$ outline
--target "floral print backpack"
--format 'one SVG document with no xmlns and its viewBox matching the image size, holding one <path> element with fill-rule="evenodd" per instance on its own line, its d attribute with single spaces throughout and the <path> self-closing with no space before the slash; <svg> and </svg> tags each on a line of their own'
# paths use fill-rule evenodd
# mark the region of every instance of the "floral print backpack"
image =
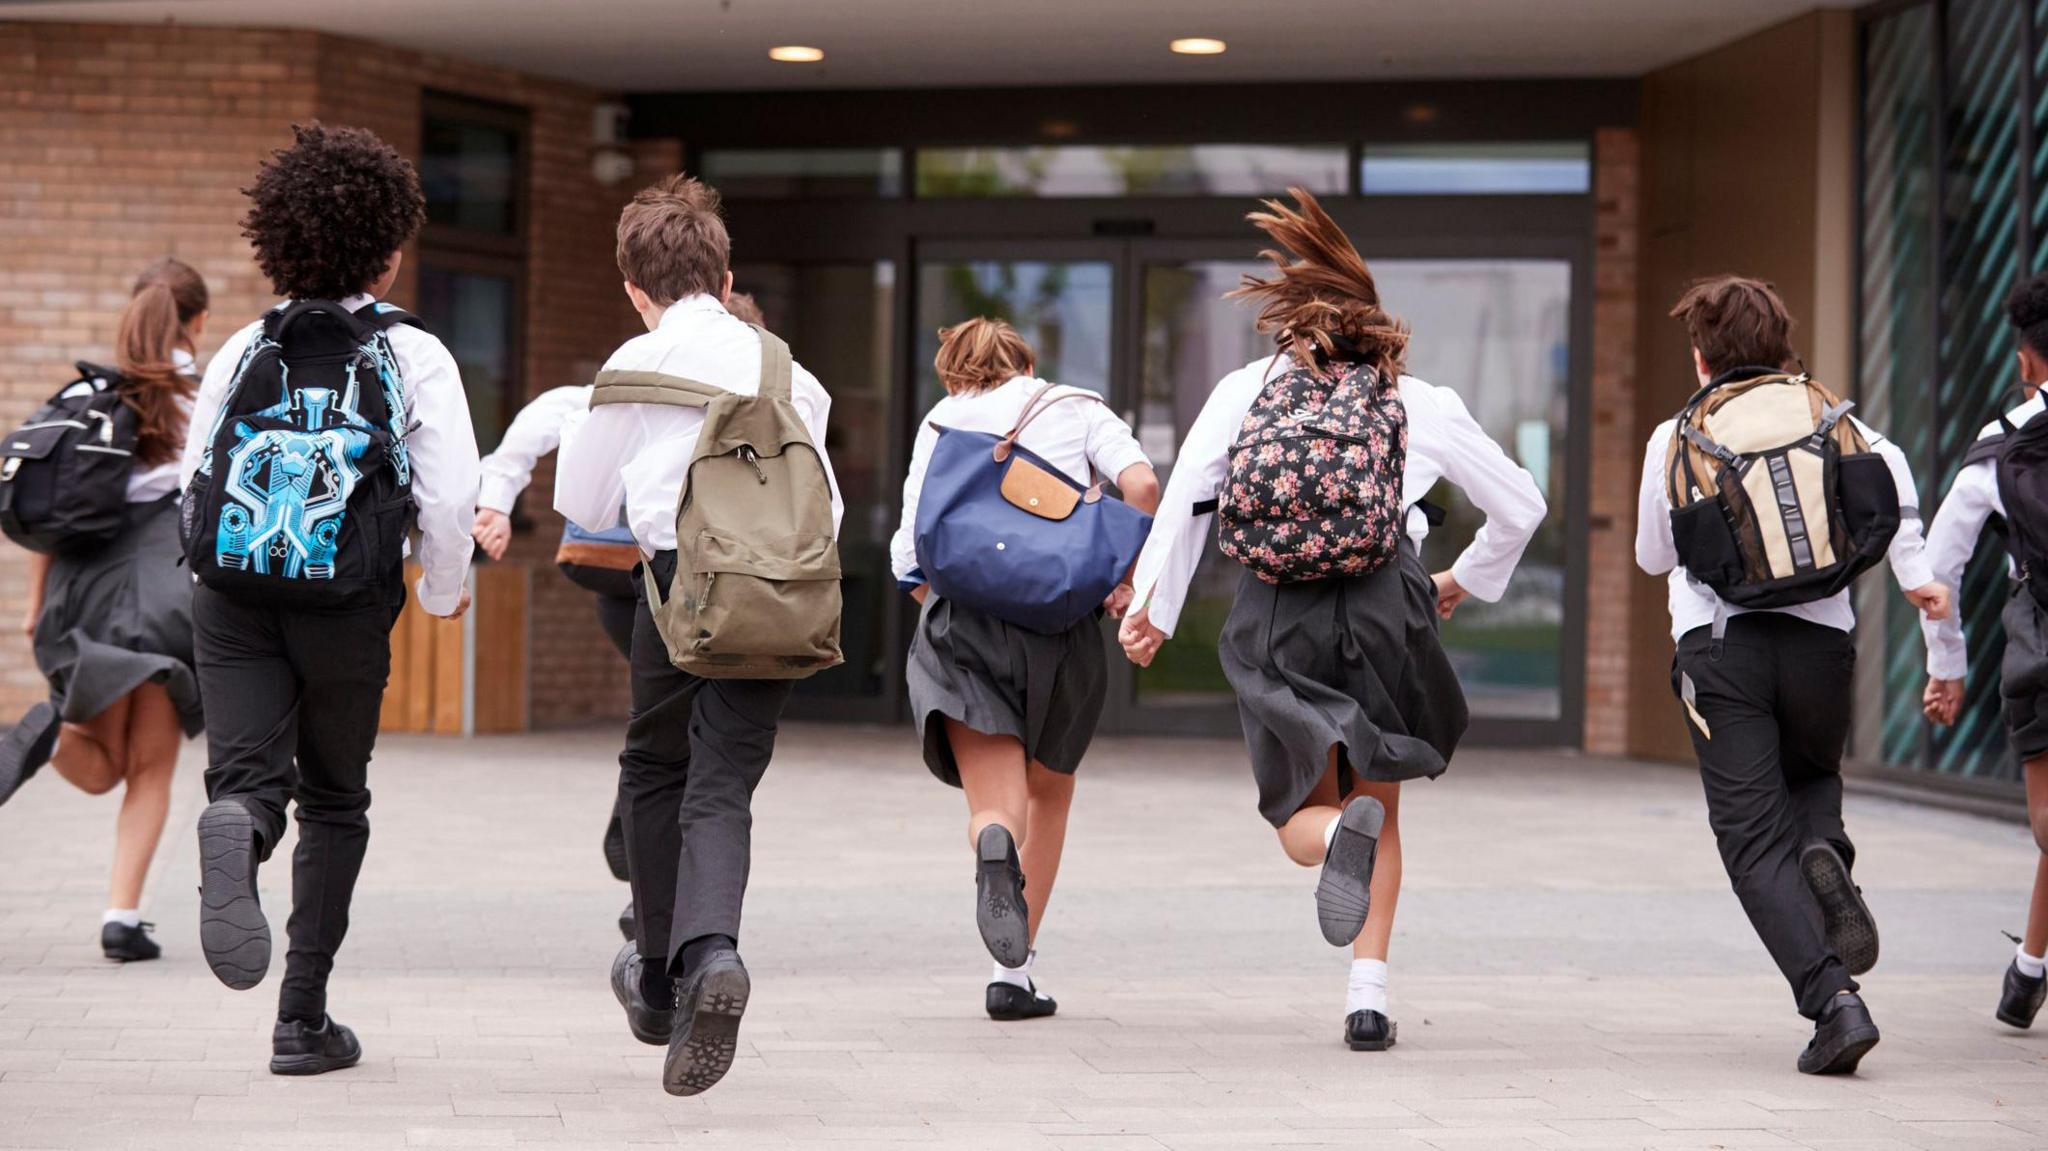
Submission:
<svg viewBox="0 0 2048 1151">
<path fill-rule="evenodd" d="M 1396 385 L 1365 364 L 1339 361 L 1326 364 L 1323 375 L 1300 365 L 1268 381 L 1244 419 L 1238 439 L 1229 450 L 1229 472 L 1219 508 L 1219 547 L 1265 582 L 1277 584 L 1364 574 L 1395 563 L 1403 524 L 1403 481 L 1407 443 L 1407 418 Z"/>
</svg>

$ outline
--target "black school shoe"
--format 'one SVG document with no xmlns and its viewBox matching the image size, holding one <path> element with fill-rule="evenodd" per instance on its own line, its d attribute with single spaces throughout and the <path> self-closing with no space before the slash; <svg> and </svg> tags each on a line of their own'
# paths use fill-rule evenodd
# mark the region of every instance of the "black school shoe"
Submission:
<svg viewBox="0 0 2048 1151">
<path fill-rule="evenodd" d="M 123 962 L 154 960 L 160 957 L 161 949 L 148 935 L 155 925 L 146 921 L 132 927 L 115 921 L 103 924 L 101 942 L 103 953 L 107 959 Z"/>
<path fill-rule="evenodd" d="M 2009 966 L 2005 974 L 2000 1002 L 1996 1014 L 1999 1021 L 2018 1029 L 2029 1029 L 2048 996 L 2048 976 L 2030 977 L 2020 972 L 2016 959 Z"/>
<path fill-rule="evenodd" d="M 977 839 L 977 884 L 976 923 L 988 952 L 1004 967 L 1018 968 L 1028 960 L 1030 949 L 1028 908 L 1024 896 L 1024 878 L 1012 836 L 1007 829 L 996 823 L 983 827 Z"/>
<path fill-rule="evenodd" d="M 635 941 L 637 937 L 637 922 L 634 903 L 630 898 L 624 909 L 618 917 L 618 926 L 624 938 L 629 942 Z"/>
<path fill-rule="evenodd" d="M 674 1014 L 662 1078 L 664 1090 L 673 1096 L 693 1096 L 711 1088 L 724 1077 L 736 1055 L 738 1029 L 750 995 L 750 978 L 736 951 L 723 948 L 708 955 L 695 971 L 687 972 Z"/>
<path fill-rule="evenodd" d="M 1855 1071 L 1859 1062 L 1879 1041 L 1879 1032 L 1865 1004 L 1856 993 L 1841 993 L 1834 997 L 1825 1013 L 1816 1023 L 1813 1037 L 1798 1059 L 1798 1070 L 1802 1073 L 1816 1075 L 1848 1074 Z"/>
<path fill-rule="evenodd" d="M 361 1060 L 361 1046 L 351 1029 L 324 1015 L 318 1026 L 298 1020 L 279 1019 L 273 1030 L 273 1056 L 269 1066 L 272 1074 L 299 1076 L 320 1074 L 353 1066 Z"/>
<path fill-rule="evenodd" d="M 609 869 L 614 878 L 622 882 L 629 880 L 627 851 L 622 821 L 615 813 L 609 821 L 604 835 L 602 849 Z"/>
<path fill-rule="evenodd" d="M 0 738 L 0 804 L 4 804 L 24 782 L 48 761 L 54 750 L 61 723 L 55 708 L 47 702 L 39 702 L 28 710 L 10 731 Z"/>
<path fill-rule="evenodd" d="M 1056 1013 L 1057 1003 L 1053 998 L 1037 991 L 1034 983 L 1028 988 L 1021 988 L 1009 982 L 998 980 L 989 984 L 986 990 L 985 1007 L 989 1018 L 998 1021 L 1018 1021 L 1051 1016 Z"/>
<path fill-rule="evenodd" d="M 1861 975 L 1873 968 L 1878 959 L 1879 943 L 1876 924 L 1841 856 L 1829 843 L 1817 840 L 1805 844 L 1800 853 L 1799 864 L 1802 875 L 1818 901 L 1824 917 L 1826 939 L 1851 975 Z"/>
<path fill-rule="evenodd" d="M 635 943 L 627 942 L 616 957 L 611 972 L 611 986 L 618 1001 L 625 1011 L 629 1029 L 636 1039 L 645 1044 L 656 1046 L 666 1045 L 670 1040 L 675 1017 L 674 1004 L 670 1001 L 657 1006 L 649 1004 L 642 980 L 644 963 Z"/>
<path fill-rule="evenodd" d="M 1359 1010 L 1348 1015 L 1345 1022 L 1345 1040 L 1350 1050 L 1372 1052 L 1385 1051 L 1396 1044 L 1397 1025 L 1381 1012 L 1370 1010 Z"/>
<path fill-rule="evenodd" d="M 1353 799 L 1340 814 L 1339 824 L 1326 853 L 1315 894 L 1318 918 L 1325 940 L 1335 946 L 1349 946 L 1361 932 L 1370 910 L 1370 888 L 1378 842 L 1386 812 L 1381 802 L 1367 795 Z"/>
<path fill-rule="evenodd" d="M 240 800 L 230 797 L 214 801 L 203 812 L 197 824 L 200 844 L 201 886 L 200 938 L 203 952 L 214 974 L 228 987 L 241 991 L 256 986 L 266 975 L 271 956 L 271 932 L 259 902 L 256 884 L 258 857 L 253 816 Z"/>
</svg>

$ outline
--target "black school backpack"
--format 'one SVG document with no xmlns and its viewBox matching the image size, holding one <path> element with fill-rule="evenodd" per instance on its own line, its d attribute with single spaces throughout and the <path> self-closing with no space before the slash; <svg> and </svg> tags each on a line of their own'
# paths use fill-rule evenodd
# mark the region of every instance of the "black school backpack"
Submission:
<svg viewBox="0 0 2048 1151">
<path fill-rule="evenodd" d="M 403 382 L 387 335 L 391 326 L 420 323 L 401 309 L 377 302 L 353 313 L 335 302 L 298 301 L 269 312 L 239 362 L 182 506 L 181 531 L 192 571 L 209 588 L 245 601 L 297 608 L 347 609 L 386 602 L 402 579 L 403 546 L 413 517 L 410 468 L 405 444 Z"/>
<path fill-rule="evenodd" d="M 79 378 L 60 391 L 0 443 L 0 531 L 23 547 L 49 554 L 78 554 L 110 543 L 122 530 L 138 426 L 137 416 L 121 397 L 122 377 L 114 370 L 79 361 Z"/>
<path fill-rule="evenodd" d="M 2048 582 L 2034 578 L 2037 574 L 2048 575 L 2048 419 L 2039 413 L 2016 428 L 2003 412 L 1997 417 L 2001 432 L 1978 440 L 1965 456 L 1964 466 L 1988 459 L 1995 461 L 1998 492 L 2003 505 L 2008 549 L 2021 581 L 2043 606 L 2048 606 Z"/>
</svg>

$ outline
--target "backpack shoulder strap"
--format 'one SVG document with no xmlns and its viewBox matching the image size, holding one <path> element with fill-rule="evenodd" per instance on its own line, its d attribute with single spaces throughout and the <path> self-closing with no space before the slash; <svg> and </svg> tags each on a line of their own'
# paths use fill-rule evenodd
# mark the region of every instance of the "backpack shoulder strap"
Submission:
<svg viewBox="0 0 2048 1151">
<path fill-rule="evenodd" d="M 1961 466 L 1966 467 L 1989 460 L 1996 461 L 2003 451 L 2010 433 L 2004 429 L 1995 434 L 1981 437 L 1973 443 L 1966 452 Z"/>
<path fill-rule="evenodd" d="M 381 301 L 373 301 L 352 313 L 357 320 L 371 331 L 382 332 L 401 325 L 408 326 L 425 331 L 426 327 L 421 319 L 403 308 Z"/>
<path fill-rule="evenodd" d="M 788 402 L 791 396 L 793 370 L 790 350 L 784 341 L 760 325 L 750 324 L 761 340 L 761 375 L 756 394 L 761 398 L 773 401 Z"/>
<path fill-rule="evenodd" d="M 698 408 L 705 408 L 718 397 L 735 393 L 711 384 L 679 376 L 648 370 L 611 369 L 599 372 L 595 379 L 590 407 L 614 404 L 639 403 Z"/>
<path fill-rule="evenodd" d="M 359 342 L 366 334 L 364 320 L 334 300 L 296 300 L 281 309 L 266 313 L 264 320 L 264 335 L 281 346 L 294 329 L 314 316 L 324 316 L 346 328 Z"/>
</svg>

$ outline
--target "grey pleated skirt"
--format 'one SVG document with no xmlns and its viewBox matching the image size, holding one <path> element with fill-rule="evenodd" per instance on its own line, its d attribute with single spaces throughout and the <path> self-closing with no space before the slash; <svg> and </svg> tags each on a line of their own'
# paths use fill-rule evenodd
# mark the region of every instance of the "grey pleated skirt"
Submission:
<svg viewBox="0 0 2048 1151">
<path fill-rule="evenodd" d="M 2002 710 L 2013 747 L 2023 761 L 2048 754 L 2048 615 L 2024 584 L 2015 584 L 2002 616 L 2005 640 L 2000 687 Z"/>
<path fill-rule="evenodd" d="M 1100 622 L 1093 613 L 1061 634 L 1049 635 L 1028 630 L 933 595 L 928 597 L 907 659 L 908 692 L 927 767 L 942 781 L 957 788 L 961 782 L 942 718 L 951 718 L 978 732 L 1012 736 L 1022 742 L 1027 758 L 1065 775 L 1075 772 L 1092 739 L 1106 695 L 1107 664 Z"/>
<path fill-rule="evenodd" d="M 181 556 L 176 495 L 128 506 L 125 529 L 116 540 L 89 555 L 56 558 L 48 575 L 44 605 L 33 635 L 34 657 L 49 685 L 51 701 L 64 721 L 78 723 L 94 718 L 144 682 L 162 682 L 179 713 L 186 735 L 197 735 L 204 727 L 198 685 L 193 668 L 192 577 Z"/>
<path fill-rule="evenodd" d="M 1260 813 L 1277 828 L 1303 806 L 1327 769 L 1330 750 L 1336 747 L 1339 794 L 1350 793 L 1358 779 L 1387 782 L 1442 775 L 1466 727 L 1468 713 L 1461 687 L 1439 641 L 1434 586 L 1411 544 L 1403 543 L 1400 564 L 1359 576 L 1271 586 L 1246 572 L 1218 645 L 1224 674 L 1238 697 L 1241 722 L 1258 789 Z"/>
</svg>

